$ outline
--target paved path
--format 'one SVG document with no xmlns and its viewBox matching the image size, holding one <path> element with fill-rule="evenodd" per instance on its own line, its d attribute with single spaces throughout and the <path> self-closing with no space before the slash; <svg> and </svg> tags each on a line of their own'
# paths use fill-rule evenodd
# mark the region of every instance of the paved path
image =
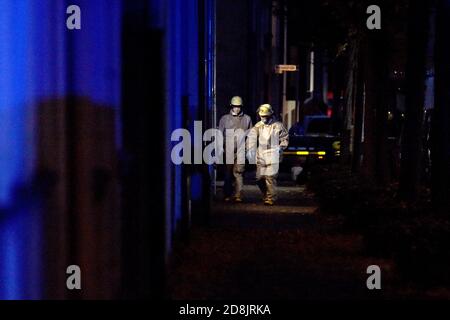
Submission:
<svg viewBox="0 0 450 320">
<path fill-rule="evenodd" d="M 260 192 L 255 186 L 246 184 L 245 190 L 245 201 L 241 204 L 231 204 L 223 202 L 220 187 L 217 198 L 214 202 L 211 223 L 208 227 L 193 227 L 190 243 L 176 247 L 169 274 L 169 297 L 176 299 L 334 299 L 380 297 L 378 293 L 368 292 L 366 285 L 366 267 L 372 264 L 379 264 L 384 270 L 383 277 L 384 281 L 389 280 L 392 267 L 389 262 L 364 256 L 362 238 L 354 234 L 342 234 L 339 230 L 339 222 L 319 214 L 313 196 L 300 187 L 296 186 L 289 182 L 282 182 L 279 191 L 279 200 L 275 206 L 269 207 L 262 205 Z"/>
</svg>

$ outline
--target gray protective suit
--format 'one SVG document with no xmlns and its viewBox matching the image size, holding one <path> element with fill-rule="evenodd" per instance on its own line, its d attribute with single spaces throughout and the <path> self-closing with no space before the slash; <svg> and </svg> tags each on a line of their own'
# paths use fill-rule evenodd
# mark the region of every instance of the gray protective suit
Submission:
<svg viewBox="0 0 450 320">
<path fill-rule="evenodd" d="M 252 126 L 252 122 L 250 117 L 242 112 L 239 115 L 235 116 L 230 113 L 222 117 L 219 122 L 219 129 L 222 133 L 224 138 L 225 152 L 224 162 L 225 166 L 224 191 L 225 197 L 229 197 L 234 196 L 240 198 L 243 186 L 243 174 L 245 170 L 245 139 L 248 132 Z M 234 183 L 234 191 L 233 188 L 233 181 Z"/>
</svg>

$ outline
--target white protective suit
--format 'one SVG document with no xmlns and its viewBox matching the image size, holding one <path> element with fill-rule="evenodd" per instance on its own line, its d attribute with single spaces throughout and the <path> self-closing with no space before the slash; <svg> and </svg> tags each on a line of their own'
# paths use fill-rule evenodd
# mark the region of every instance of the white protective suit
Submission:
<svg viewBox="0 0 450 320">
<path fill-rule="evenodd" d="M 257 179 L 257 183 L 263 193 L 263 199 L 276 200 L 276 179 L 278 174 L 282 151 L 288 146 L 289 140 L 288 132 L 282 123 L 272 119 L 266 124 L 260 121 L 250 130 L 247 139 L 247 153 L 250 163 L 256 163 L 257 167 L 256 177 Z"/>
</svg>

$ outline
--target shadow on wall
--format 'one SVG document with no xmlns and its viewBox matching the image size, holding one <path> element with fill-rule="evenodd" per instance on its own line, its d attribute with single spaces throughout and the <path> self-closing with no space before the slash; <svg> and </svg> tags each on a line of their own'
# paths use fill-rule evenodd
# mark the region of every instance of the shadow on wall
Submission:
<svg viewBox="0 0 450 320">
<path fill-rule="evenodd" d="M 120 293 L 120 274 L 121 228 L 119 182 L 117 153 L 115 143 L 115 109 L 108 106 L 98 105 L 85 98 L 72 97 L 65 99 L 55 99 L 41 102 L 38 107 L 37 126 L 37 175 L 39 181 L 47 186 L 42 207 L 44 231 L 43 250 L 45 270 L 44 297 L 52 299 L 109 299 L 118 298 Z M 77 265 L 81 267 L 82 290 L 69 291 L 66 287 L 66 270 L 69 265 Z"/>
</svg>

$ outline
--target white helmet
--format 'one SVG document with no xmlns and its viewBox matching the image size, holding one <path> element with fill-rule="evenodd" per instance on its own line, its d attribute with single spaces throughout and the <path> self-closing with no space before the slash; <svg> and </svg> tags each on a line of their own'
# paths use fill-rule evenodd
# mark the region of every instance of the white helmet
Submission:
<svg viewBox="0 0 450 320">
<path fill-rule="evenodd" d="M 270 104 L 264 104 L 259 107 L 258 112 L 259 116 L 263 117 L 266 116 L 270 116 L 274 113 L 272 108 Z"/>
<path fill-rule="evenodd" d="M 243 106 L 243 102 L 241 97 L 237 96 L 234 96 L 231 100 L 230 105 L 233 106 L 241 107 Z"/>
</svg>

